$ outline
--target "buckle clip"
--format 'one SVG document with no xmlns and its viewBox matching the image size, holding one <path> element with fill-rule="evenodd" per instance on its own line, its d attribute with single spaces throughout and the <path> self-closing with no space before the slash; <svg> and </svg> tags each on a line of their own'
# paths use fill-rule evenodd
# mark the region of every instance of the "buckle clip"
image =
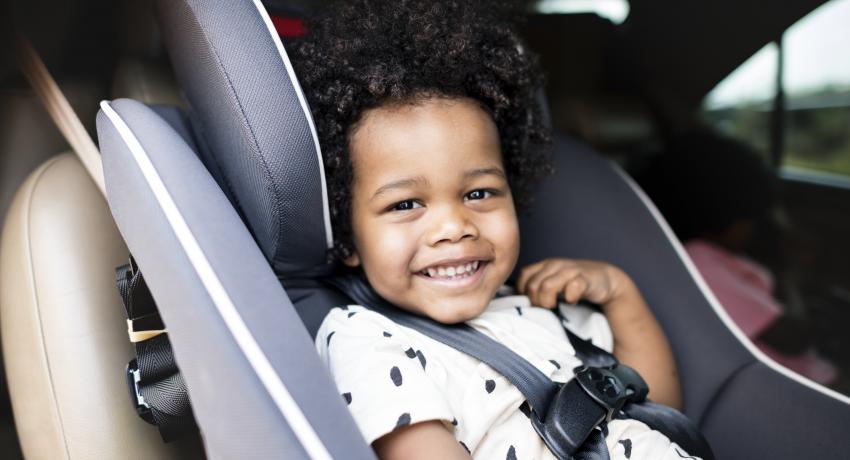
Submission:
<svg viewBox="0 0 850 460">
<path fill-rule="evenodd" d="M 582 366 L 575 369 L 575 378 L 581 387 L 593 400 L 607 410 L 605 421 L 610 422 L 620 411 L 627 402 L 639 402 L 644 401 L 648 393 L 648 386 L 641 376 L 632 368 L 623 364 L 616 364 L 610 367 L 605 368 Z"/>
<path fill-rule="evenodd" d="M 645 382 L 636 371 L 625 365 L 620 364 L 604 368 L 583 366 L 575 368 L 575 378 L 560 386 L 547 408 L 531 408 L 530 418 L 533 426 L 553 455 L 560 460 L 572 460 L 592 432 L 618 415 L 623 406 L 629 402 L 639 402 L 646 398 L 648 388 Z"/>
<path fill-rule="evenodd" d="M 136 359 L 132 359 L 128 364 L 125 373 L 131 402 L 137 413 L 142 419 L 151 424 L 156 424 L 153 415 L 150 405 L 145 400 L 140 391 L 140 387 L 141 376 Z"/>
</svg>

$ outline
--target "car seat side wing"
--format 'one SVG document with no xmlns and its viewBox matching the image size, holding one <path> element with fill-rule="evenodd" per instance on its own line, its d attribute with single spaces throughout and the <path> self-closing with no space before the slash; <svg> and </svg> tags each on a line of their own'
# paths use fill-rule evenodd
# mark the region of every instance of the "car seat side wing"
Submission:
<svg viewBox="0 0 850 460">
<path fill-rule="evenodd" d="M 143 104 L 128 99 L 102 103 L 97 122 L 106 178 L 108 201 L 119 228 L 147 280 L 169 332 L 177 360 L 187 384 L 198 424 L 203 432 L 208 455 L 228 457 L 373 458 L 318 357 L 311 340 L 267 261 L 226 197 L 188 145 L 169 125 Z"/>
</svg>

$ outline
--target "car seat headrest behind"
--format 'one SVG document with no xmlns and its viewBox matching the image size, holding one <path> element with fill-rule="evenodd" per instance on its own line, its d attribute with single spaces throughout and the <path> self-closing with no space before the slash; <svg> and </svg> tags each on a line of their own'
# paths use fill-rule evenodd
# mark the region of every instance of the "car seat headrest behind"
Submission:
<svg viewBox="0 0 850 460">
<path fill-rule="evenodd" d="M 284 277 L 316 274 L 328 269 L 326 254 L 333 243 L 320 149 L 308 107 L 284 49 L 260 0 L 253 0 L 254 8 L 246 8 L 239 2 L 216 0 L 200 2 L 193 0 L 162 0 L 157 2 L 157 16 L 178 82 L 185 93 L 189 107 L 189 115 L 203 139 L 202 157 L 241 214 L 263 252 L 278 274 Z"/>
</svg>

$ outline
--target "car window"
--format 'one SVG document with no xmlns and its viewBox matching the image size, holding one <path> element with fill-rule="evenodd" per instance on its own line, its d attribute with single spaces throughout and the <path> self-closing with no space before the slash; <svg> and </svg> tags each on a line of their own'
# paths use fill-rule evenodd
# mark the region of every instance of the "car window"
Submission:
<svg viewBox="0 0 850 460">
<path fill-rule="evenodd" d="M 780 164 L 784 172 L 792 175 L 808 172 L 834 180 L 850 179 L 850 70 L 850 60 L 844 58 L 850 42 L 850 0 L 832 0 L 801 19 L 785 31 L 782 37 L 782 88 L 784 92 L 783 143 Z M 710 92 L 704 102 L 704 115 L 709 122 L 728 135 L 748 142 L 763 152 L 770 151 L 770 128 L 775 99 L 780 58 L 777 43 L 770 43 L 756 53 Z M 849 180 L 844 185 L 850 186 Z"/>
<path fill-rule="evenodd" d="M 620 24 L 625 21 L 630 10 L 629 3 L 625 0 L 538 0 L 534 5 L 535 12 L 544 14 L 567 13 L 571 14 L 586 13 L 593 13 L 609 20 L 615 24 Z"/>
<path fill-rule="evenodd" d="M 850 59 L 846 58 L 850 42 L 850 0 L 830 0 L 786 29 L 776 42 L 765 45 L 716 86 L 703 100 L 702 118 L 719 132 L 750 146 L 774 167 L 780 180 L 773 217 L 756 231 L 753 246 L 745 254 L 764 267 L 773 280 L 772 292 L 781 307 L 781 321 L 774 322 L 769 331 L 755 337 L 756 344 L 767 343 L 761 349 L 779 363 L 805 376 L 850 395 L 850 340 L 843 325 L 850 319 L 850 241 L 845 237 L 850 231 Z"/>
</svg>

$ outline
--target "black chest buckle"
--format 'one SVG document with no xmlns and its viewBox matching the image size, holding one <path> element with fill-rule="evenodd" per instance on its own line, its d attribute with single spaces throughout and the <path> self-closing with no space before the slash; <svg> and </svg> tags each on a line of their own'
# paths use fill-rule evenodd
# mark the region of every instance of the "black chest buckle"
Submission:
<svg viewBox="0 0 850 460">
<path fill-rule="evenodd" d="M 562 385 L 550 403 L 542 421 L 534 407 L 529 417 L 535 429 L 555 456 L 561 460 L 571 459 L 594 429 L 616 417 L 626 403 L 644 401 L 648 392 L 648 386 L 636 371 L 630 367 L 622 364 L 617 364 L 606 368 L 582 366 L 575 369 L 575 378 Z"/>
</svg>

